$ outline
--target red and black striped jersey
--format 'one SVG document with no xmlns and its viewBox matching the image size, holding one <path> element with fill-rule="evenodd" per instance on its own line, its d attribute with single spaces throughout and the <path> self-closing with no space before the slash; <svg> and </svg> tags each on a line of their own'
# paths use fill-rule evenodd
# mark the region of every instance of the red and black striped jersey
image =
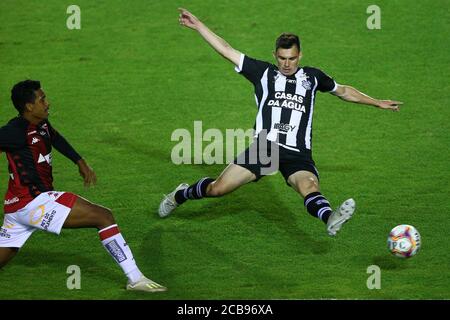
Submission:
<svg viewBox="0 0 450 320">
<path fill-rule="evenodd" d="M 4 207 L 4 213 L 10 213 L 15 212 L 25 206 L 41 193 L 53 190 L 52 162 L 52 147 L 53 147 L 75 163 L 82 158 L 71 145 L 53 128 L 47 119 L 36 126 L 20 116 L 10 120 L 6 125 L 0 128 L 0 150 L 5 152 L 8 161 L 9 179 L 8 189 L 5 196 Z"/>
</svg>

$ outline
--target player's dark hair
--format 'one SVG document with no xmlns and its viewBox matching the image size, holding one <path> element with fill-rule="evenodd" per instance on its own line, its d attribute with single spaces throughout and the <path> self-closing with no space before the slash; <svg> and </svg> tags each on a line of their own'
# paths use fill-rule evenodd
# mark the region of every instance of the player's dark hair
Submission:
<svg viewBox="0 0 450 320">
<path fill-rule="evenodd" d="M 19 114 L 23 114 L 25 107 L 26 103 L 33 103 L 36 98 L 35 92 L 41 88 L 40 81 L 32 80 L 27 79 L 18 83 L 14 85 L 11 91 L 11 99 L 15 108 L 18 110 Z"/>
<path fill-rule="evenodd" d="M 300 52 L 301 51 L 300 40 L 298 36 L 292 33 L 283 33 L 277 38 L 276 43 L 276 50 L 280 49 L 278 48 L 288 49 L 292 48 L 295 44 Z"/>
</svg>

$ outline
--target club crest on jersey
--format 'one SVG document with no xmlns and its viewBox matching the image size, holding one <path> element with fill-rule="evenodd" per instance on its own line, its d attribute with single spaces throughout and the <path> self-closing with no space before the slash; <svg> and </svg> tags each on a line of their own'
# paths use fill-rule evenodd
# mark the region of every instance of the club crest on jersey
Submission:
<svg viewBox="0 0 450 320">
<path fill-rule="evenodd" d="M 302 85 L 306 90 L 310 90 L 311 88 L 311 82 L 308 80 L 304 80 L 302 81 Z"/>
</svg>

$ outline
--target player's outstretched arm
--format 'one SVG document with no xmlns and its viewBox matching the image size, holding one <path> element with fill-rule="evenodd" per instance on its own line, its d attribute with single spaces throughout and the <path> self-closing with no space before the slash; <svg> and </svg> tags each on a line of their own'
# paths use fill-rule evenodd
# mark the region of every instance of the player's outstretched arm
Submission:
<svg viewBox="0 0 450 320">
<path fill-rule="evenodd" d="M 49 123 L 48 123 L 51 134 L 52 142 L 52 146 L 66 157 L 76 164 L 78 165 L 80 175 L 81 175 L 84 181 L 84 185 L 88 187 L 89 186 L 96 183 L 96 175 L 92 168 L 88 165 L 85 161 L 75 150 L 65 138 Z"/>
<path fill-rule="evenodd" d="M 180 13 L 179 18 L 179 22 L 181 25 L 197 31 L 204 39 L 207 43 L 213 47 L 217 52 L 230 61 L 235 65 L 239 65 L 241 53 L 233 48 L 223 39 L 218 36 L 214 33 L 204 24 L 200 20 L 187 10 L 182 8 L 179 8 Z"/>
<path fill-rule="evenodd" d="M 94 183 L 95 186 L 97 180 L 96 175 L 93 169 L 86 163 L 84 159 L 81 159 L 77 161 L 78 169 L 79 167 L 79 172 L 82 177 L 84 181 L 84 185 L 87 187 Z"/>
<path fill-rule="evenodd" d="M 333 94 L 346 101 L 362 104 L 370 105 L 378 107 L 384 109 L 395 111 L 399 111 L 400 106 L 403 102 L 391 100 L 380 100 L 372 98 L 365 94 L 350 86 L 344 85 L 338 85 L 337 89 L 331 94 Z"/>
</svg>

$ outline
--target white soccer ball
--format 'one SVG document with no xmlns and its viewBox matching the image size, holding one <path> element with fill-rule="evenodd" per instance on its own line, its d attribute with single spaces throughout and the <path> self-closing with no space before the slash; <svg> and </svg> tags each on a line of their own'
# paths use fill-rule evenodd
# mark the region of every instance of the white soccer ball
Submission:
<svg viewBox="0 0 450 320">
<path fill-rule="evenodd" d="M 417 229 L 410 225 L 402 224 L 404 225 L 399 225 L 393 228 L 389 234 L 387 242 L 388 244 L 389 251 L 393 254 L 398 257 L 405 258 L 409 258 L 413 256 L 417 253 L 421 246 L 421 237 Z"/>
</svg>

